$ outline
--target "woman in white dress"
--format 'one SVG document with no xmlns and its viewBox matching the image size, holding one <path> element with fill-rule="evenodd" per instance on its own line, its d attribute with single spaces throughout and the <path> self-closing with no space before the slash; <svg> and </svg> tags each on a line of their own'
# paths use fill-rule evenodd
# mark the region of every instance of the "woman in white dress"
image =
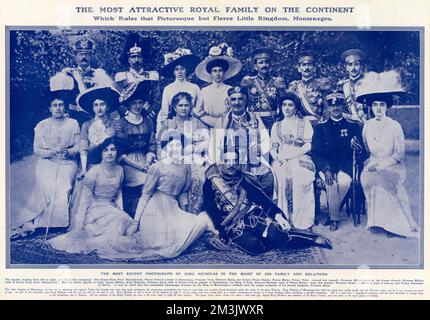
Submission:
<svg viewBox="0 0 430 320">
<path fill-rule="evenodd" d="M 274 160 L 272 164 L 273 169 L 277 183 L 277 203 L 294 227 L 303 230 L 311 229 L 314 223 L 314 211 L 315 205 L 313 182 L 315 178 L 315 167 L 308 153 L 311 149 L 311 143 L 313 134 L 313 130 L 310 123 L 301 113 L 301 103 L 299 98 L 292 92 L 288 92 L 280 99 L 281 103 L 281 115 L 282 119 L 276 122 L 271 129 L 271 155 Z"/>
<path fill-rule="evenodd" d="M 187 76 L 191 75 L 195 70 L 200 60 L 197 56 L 193 55 L 190 50 L 182 48 L 178 48 L 175 52 L 166 54 L 164 56 L 165 64 L 161 70 L 160 74 L 167 79 L 174 78 L 174 81 L 165 87 L 162 94 L 162 98 L 161 107 L 157 119 L 156 132 L 158 132 L 162 124 L 168 117 L 170 110 L 173 97 L 179 92 L 188 92 L 192 97 L 192 103 L 193 107 L 199 107 L 202 103 L 201 91 L 198 85 L 192 83 L 187 80 Z"/>
<path fill-rule="evenodd" d="M 36 228 L 63 227 L 69 227 L 69 196 L 71 192 L 77 169 L 76 156 L 79 150 L 79 126 L 77 121 L 65 116 L 66 108 L 71 100 L 71 91 L 65 90 L 58 90 L 49 93 L 49 110 L 52 116 L 39 122 L 34 129 L 34 153 L 38 158 L 36 165 L 36 182 L 32 193 L 29 198 L 26 206 L 15 220 L 16 224 L 12 229 L 11 237 L 23 236 L 33 232 Z"/>
<path fill-rule="evenodd" d="M 204 123 L 210 127 L 213 128 L 218 120 L 228 111 L 227 107 L 228 105 L 227 101 L 228 97 L 227 91 L 232 87 L 223 82 L 233 77 L 239 73 L 242 67 L 242 63 L 237 59 L 233 57 L 233 49 L 225 43 L 223 43 L 218 46 L 212 47 L 209 51 L 209 56 L 199 63 L 195 72 L 198 78 L 210 84 L 202 89 L 202 97 L 203 103 L 195 107 L 194 114 Z"/>
<path fill-rule="evenodd" d="M 368 219 L 367 227 L 374 231 L 376 226 L 386 231 L 388 237 L 395 235 L 406 237 L 418 237 L 418 226 L 412 216 L 407 192 L 405 188 L 406 170 L 403 160 L 405 151 L 405 141 L 403 131 L 399 123 L 386 115 L 387 109 L 394 104 L 394 95 L 400 95 L 403 91 L 398 73 L 391 71 L 380 74 L 370 73 L 362 80 L 361 88 L 357 92 L 357 101 L 365 103 L 371 107 L 374 117 L 366 122 L 363 129 L 363 140 L 367 149 L 370 153 L 369 159 L 365 162 L 363 171 L 361 175 L 361 182 L 365 193 Z"/>
<path fill-rule="evenodd" d="M 107 138 L 94 150 L 95 156 L 100 163 L 91 167 L 84 179 L 77 215 L 72 230 L 66 234 L 50 239 L 48 242 L 53 248 L 71 253 L 82 253 L 86 254 L 95 251 L 100 255 L 110 250 L 112 243 L 116 243 L 120 238 L 126 234 L 126 231 L 133 221 L 122 209 L 121 187 L 124 176 L 123 168 L 117 163 L 117 159 L 121 152 L 121 145 L 116 138 Z"/>
</svg>

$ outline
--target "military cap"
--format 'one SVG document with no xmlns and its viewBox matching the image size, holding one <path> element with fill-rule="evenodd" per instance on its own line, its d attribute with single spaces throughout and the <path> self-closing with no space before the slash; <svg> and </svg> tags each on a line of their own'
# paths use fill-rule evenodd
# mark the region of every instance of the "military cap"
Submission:
<svg viewBox="0 0 430 320">
<path fill-rule="evenodd" d="M 315 54 L 310 50 L 305 50 L 300 52 L 295 55 L 295 59 L 299 65 L 301 63 L 304 61 L 308 60 L 315 61 Z"/>
<path fill-rule="evenodd" d="M 237 86 L 235 86 L 231 88 L 227 91 L 228 96 L 230 96 L 236 93 L 240 93 L 244 95 L 247 95 L 247 89 L 243 87 Z"/>
<path fill-rule="evenodd" d="M 344 95 L 341 92 L 335 91 L 326 96 L 325 100 L 327 105 L 329 106 L 332 105 L 344 104 L 346 99 Z"/>
<path fill-rule="evenodd" d="M 95 43 L 93 40 L 86 36 L 83 36 L 76 39 L 75 39 L 72 45 L 73 50 L 75 53 L 78 52 L 88 52 L 93 53 L 95 49 Z"/>
<path fill-rule="evenodd" d="M 351 59 L 353 57 L 358 57 L 358 60 L 362 61 L 363 60 L 366 58 L 366 54 L 362 51 L 358 49 L 351 49 L 344 51 L 341 55 L 341 60 L 345 61 L 346 63 L 347 59 Z"/>
<path fill-rule="evenodd" d="M 267 48 L 260 48 L 253 51 L 252 50 L 252 55 L 254 59 L 270 59 L 273 57 L 274 53 L 275 52 L 271 49 Z"/>
</svg>

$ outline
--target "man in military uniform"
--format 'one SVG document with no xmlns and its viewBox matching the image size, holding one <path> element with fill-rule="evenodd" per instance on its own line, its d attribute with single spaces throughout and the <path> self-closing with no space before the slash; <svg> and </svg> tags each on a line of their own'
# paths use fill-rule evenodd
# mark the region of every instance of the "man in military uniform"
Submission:
<svg viewBox="0 0 430 320">
<path fill-rule="evenodd" d="M 343 116 L 347 119 L 358 122 L 362 124 L 366 121 L 366 114 L 364 110 L 364 105 L 356 101 L 356 90 L 358 82 L 363 78 L 364 72 L 364 67 L 365 53 L 358 49 L 351 49 L 342 53 L 341 59 L 344 63 L 346 71 L 348 75 L 347 79 L 340 80 L 337 84 L 337 90 L 343 93 L 346 99 L 347 106 L 348 108 L 348 112 L 345 112 Z"/>
<path fill-rule="evenodd" d="M 296 55 L 297 68 L 301 76 L 301 80 L 294 80 L 289 85 L 288 90 L 293 91 L 300 99 L 306 114 L 305 116 L 314 124 L 322 120 L 327 117 L 324 111 L 324 98 L 327 93 L 331 91 L 331 84 L 328 78 L 316 78 L 316 70 L 315 55 L 310 51 L 302 51 Z"/>
<path fill-rule="evenodd" d="M 246 164 L 245 170 L 254 175 L 262 186 L 265 193 L 271 198 L 273 194 L 274 184 L 274 177 L 269 164 L 270 138 L 262 120 L 253 113 L 247 110 L 247 89 L 245 88 L 236 86 L 229 89 L 227 93 L 228 95 L 229 112 L 219 119 L 215 125 L 215 130 L 213 136 L 213 141 L 214 145 L 211 149 L 216 153 L 211 157 L 216 161 L 222 159 L 222 152 L 236 150 L 240 155 L 240 159 L 241 163 Z"/>
<path fill-rule="evenodd" d="M 109 86 L 113 85 L 113 81 L 103 69 L 99 68 L 91 68 L 91 63 L 93 59 L 95 50 L 95 42 L 88 37 L 84 36 L 82 37 L 78 37 L 73 43 L 72 47 L 77 67 L 66 67 L 61 72 L 73 78 L 76 86 L 80 93 L 95 86 Z"/>
<path fill-rule="evenodd" d="M 113 82 L 107 73 L 101 68 L 91 68 L 91 63 L 93 59 L 95 50 L 95 42 L 87 36 L 77 37 L 73 43 L 72 47 L 77 67 L 67 67 L 62 70 L 61 73 L 57 73 L 56 77 L 63 76 L 66 82 L 68 77 L 72 78 L 74 82 L 74 88 L 75 96 L 90 88 L 97 86 L 103 87 L 106 86 L 112 86 Z M 73 118 L 76 118 L 80 124 L 89 119 L 89 117 L 78 105 L 70 105 L 70 108 L 69 112 Z"/>
<path fill-rule="evenodd" d="M 316 166 L 317 172 L 317 183 L 325 188 L 327 198 L 331 232 L 337 230 L 340 217 L 340 206 L 350 187 L 352 179 L 353 167 L 353 149 L 356 149 L 356 158 L 358 163 L 362 163 L 365 157 L 365 152 L 363 148 L 362 133 L 361 126 L 356 123 L 343 118 L 342 113 L 345 106 L 345 97 L 341 94 L 336 92 L 326 96 L 327 109 L 330 115 L 327 120 L 315 126 L 312 144 L 312 157 Z"/>
<path fill-rule="evenodd" d="M 276 120 L 279 112 L 276 101 L 277 101 L 279 94 L 286 90 L 286 86 L 283 77 L 276 77 L 271 75 L 271 63 L 274 53 L 273 49 L 261 48 L 252 52 L 254 67 L 257 73 L 255 76 L 245 76 L 241 82 L 241 86 L 247 89 L 248 103 L 249 105 L 248 110 L 258 116 L 263 122 L 269 132 L 273 124 Z"/>
<path fill-rule="evenodd" d="M 235 245 L 249 254 L 255 255 L 263 253 L 273 248 L 279 248 L 286 247 L 291 240 L 309 245 L 315 245 L 331 249 L 332 245 L 329 239 L 315 233 L 293 229 L 281 210 L 263 191 L 253 175 L 241 171 L 239 161 L 240 155 L 236 152 L 228 152 L 223 155 L 222 163 L 212 165 L 207 171 L 205 183 L 203 187 L 204 203 L 205 210 L 211 218 L 222 242 L 228 245 Z"/>
<path fill-rule="evenodd" d="M 129 67 L 129 70 L 116 73 L 114 79 L 117 88 L 122 91 L 126 89 L 137 82 L 148 80 L 151 81 L 151 93 L 149 99 L 145 104 L 144 109 L 154 123 L 160 107 L 159 95 L 160 97 L 159 74 L 157 71 L 148 71 L 144 69 L 144 63 L 145 55 L 149 55 L 150 49 L 149 41 L 142 40 L 138 33 L 134 33 L 129 35 L 124 46 L 124 51 L 121 57 L 121 62 Z"/>
</svg>

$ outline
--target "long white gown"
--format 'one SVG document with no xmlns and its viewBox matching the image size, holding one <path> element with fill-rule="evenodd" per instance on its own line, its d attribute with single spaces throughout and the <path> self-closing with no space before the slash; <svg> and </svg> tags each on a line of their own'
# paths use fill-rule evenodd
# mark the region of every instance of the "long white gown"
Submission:
<svg viewBox="0 0 430 320">
<path fill-rule="evenodd" d="M 315 178 L 315 168 L 310 156 L 306 154 L 287 160 L 286 157 L 300 148 L 306 143 L 310 143 L 312 139 L 313 131 L 311 124 L 307 119 L 301 119 L 296 116 L 291 118 L 286 118 L 274 124 L 271 131 L 271 146 L 277 148 L 278 160 L 273 161 L 272 165 L 277 183 L 277 188 L 276 192 L 278 205 L 289 219 L 291 224 L 296 228 L 305 230 L 311 227 L 314 223 L 315 214 L 314 213 L 315 204 L 313 182 Z"/>
<path fill-rule="evenodd" d="M 363 140 L 367 148 L 370 152 L 370 157 L 365 163 L 364 169 L 361 175 L 361 181 L 366 199 L 367 210 L 368 218 L 367 227 L 380 227 L 392 233 L 407 237 L 418 237 L 418 232 L 412 232 L 407 216 L 411 216 L 410 206 L 408 196 L 404 185 L 406 177 L 406 169 L 403 163 L 403 159 L 405 150 L 405 141 L 403 131 L 399 123 L 391 118 L 387 117 L 383 120 L 379 121 L 374 118 L 366 122 L 363 129 Z M 375 163 L 382 165 L 386 162 L 395 159 L 397 163 L 385 169 L 372 172 L 368 170 L 369 166 Z"/>
<path fill-rule="evenodd" d="M 77 163 L 73 158 L 69 157 L 64 158 L 60 156 L 50 157 L 50 150 L 61 148 L 69 148 L 70 153 L 77 153 L 79 137 L 79 126 L 76 120 L 65 117 L 63 121 L 55 121 L 51 117 L 38 123 L 35 128 L 34 148 L 34 152 L 38 157 L 36 165 L 36 182 L 31 195 L 29 197 L 26 207 L 15 216 L 16 225 L 11 227 L 18 227 L 27 222 L 33 221 L 35 228 L 42 227 L 65 227 L 69 226 L 69 196 L 71 192 L 77 168 Z"/>
</svg>

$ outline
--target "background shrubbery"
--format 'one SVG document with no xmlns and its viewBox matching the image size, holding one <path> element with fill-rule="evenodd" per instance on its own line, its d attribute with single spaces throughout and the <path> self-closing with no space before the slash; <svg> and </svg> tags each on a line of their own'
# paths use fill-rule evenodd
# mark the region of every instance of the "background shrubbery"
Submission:
<svg viewBox="0 0 430 320">
<path fill-rule="evenodd" d="M 419 104 L 420 52 L 420 33 L 412 31 L 352 31 L 345 32 L 335 31 L 228 31 L 220 30 L 186 31 L 158 31 L 139 31 L 140 35 L 151 40 L 152 53 L 146 61 L 148 69 L 159 70 L 163 62 L 163 54 L 174 50 L 179 47 L 188 48 L 203 59 L 211 46 L 225 42 L 234 48 L 235 56 L 243 62 L 244 68 L 238 76 L 230 80 L 230 84 L 238 83 L 244 75 L 254 72 L 249 53 L 258 47 L 270 47 L 277 52 L 273 65 L 274 74 L 283 76 L 287 83 L 300 77 L 295 66 L 294 55 L 304 49 L 312 49 L 318 54 L 319 74 L 330 78 L 335 83 L 346 75 L 339 57 L 340 53 L 349 48 L 360 48 L 368 54 L 367 69 L 378 72 L 395 68 L 399 70 L 408 92 L 401 104 Z M 80 34 L 88 33 L 96 42 L 97 50 L 93 67 L 103 67 L 110 75 L 127 68 L 120 61 L 123 45 L 128 32 L 124 30 L 40 30 L 36 31 L 10 31 L 10 156 L 13 161 L 32 152 L 33 130 L 36 123 L 49 115 L 43 97 L 47 89 L 49 78 L 64 67 L 75 66 L 70 44 L 73 38 Z M 194 77 L 192 80 L 200 85 L 205 85 Z M 162 79 L 162 85 L 168 84 L 168 80 Z"/>
</svg>

